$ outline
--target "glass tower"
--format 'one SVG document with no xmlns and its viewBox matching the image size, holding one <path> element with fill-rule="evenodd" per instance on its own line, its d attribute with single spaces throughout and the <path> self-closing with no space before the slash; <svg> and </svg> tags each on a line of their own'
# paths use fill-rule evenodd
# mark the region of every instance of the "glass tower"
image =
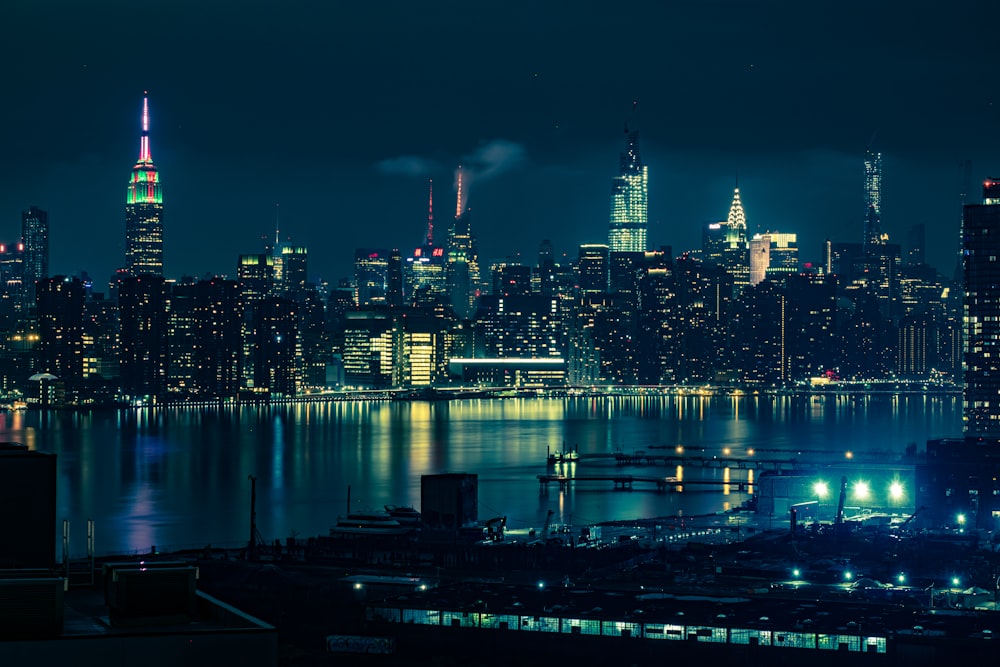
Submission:
<svg viewBox="0 0 1000 667">
<path fill-rule="evenodd" d="M 149 122 L 148 99 L 144 95 L 139 157 L 133 168 L 127 190 L 125 235 L 126 235 L 125 267 L 128 275 L 163 275 L 163 262 L 162 191 L 157 169 L 151 158 L 149 144 Z"/>
<path fill-rule="evenodd" d="M 620 173 L 612 179 L 612 186 L 608 245 L 611 252 L 643 252 L 647 250 L 648 210 L 648 177 L 647 168 L 643 163 L 638 151 L 638 131 L 627 132 L 627 150 L 620 155 Z"/>
<path fill-rule="evenodd" d="M 874 254 L 872 251 L 873 247 L 883 244 L 881 225 L 881 194 L 882 172 L 882 160 L 880 152 L 873 152 L 869 148 L 866 152 L 865 167 L 865 210 L 864 233 L 864 246 L 867 254 Z"/>
</svg>

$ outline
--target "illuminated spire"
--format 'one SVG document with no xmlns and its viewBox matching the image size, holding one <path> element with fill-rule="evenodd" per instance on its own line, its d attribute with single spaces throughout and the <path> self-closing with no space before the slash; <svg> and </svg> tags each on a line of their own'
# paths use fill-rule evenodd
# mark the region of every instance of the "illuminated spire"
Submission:
<svg viewBox="0 0 1000 667">
<path fill-rule="evenodd" d="M 733 198 L 728 216 L 728 224 L 732 227 L 737 227 L 746 230 L 746 221 L 745 214 L 739 193 L 739 188 L 735 187 Z"/>
<path fill-rule="evenodd" d="M 275 243 L 274 247 L 277 252 L 280 245 L 279 218 L 279 205 L 280 204 L 276 203 L 275 218 Z"/>
<path fill-rule="evenodd" d="M 459 164 L 457 175 L 457 202 L 455 218 L 460 217 L 463 211 L 463 201 L 462 178 L 462 168 Z"/>
<path fill-rule="evenodd" d="M 133 167 L 127 193 L 126 204 L 162 203 L 162 194 L 157 169 L 151 158 L 149 143 L 149 115 L 148 92 L 144 91 L 142 114 L 142 129 L 140 139 L 140 149 L 138 159 Z"/>
<path fill-rule="evenodd" d="M 144 91 L 142 119 L 142 130 L 140 144 L 140 152 L 138 162 L 145 164 L 152 164 L 149 145 L 149 119 L 148 96 L 148 91 Z"/>
<path fill-rule="evenodd" d="M 428 221 L 427 244 L 432 246 L 433 236 L 433 180 L 429 178 L 429 191 L 428 214 Z"/>
<path fill-rule="evenodd" d="M 157 168 L 152 161 L 149 144 L 149 113 L 148 92 L 144 91 L 142 110 L 139 156 L 131 171 L 126 194 L 125 246 L 125 268 L 128 274 L 135 276 L 146 275 L 163 276 L 163 222 L 162 217 L 163 203 L 162 190 Z"/>
</svg>

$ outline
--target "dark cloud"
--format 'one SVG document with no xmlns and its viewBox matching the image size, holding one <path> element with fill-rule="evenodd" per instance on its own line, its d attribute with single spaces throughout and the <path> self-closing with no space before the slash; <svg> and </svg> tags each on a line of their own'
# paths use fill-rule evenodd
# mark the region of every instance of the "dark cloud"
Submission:
<svg viewBox="0 0 1000 667">
<path fill-rule="evenodd" d="M 976 180 L 999 173 L 998 103 L 989 70 L 996 59 L 995 42 L 979 3 L 910 2 L 906 7 L 850 0 L 832 5 L 772 1 L 634 2 L 626 6 L 591 2 L 409 2 L 337 3 L 248 1 L 133 3 L 116 0 L 90 5 L 65 2 L 7 4 L 0 14 L 7 31 L 0 47 L 5 104 L 0 109 L 0 242 L 17 236 L 20 210 L 32 204 L 51 209 L 53 269 L 102 276 L 121 263 L 125 182 L 137 150 L 141 91 L 151 91 L 153 155 L 164 181 L 167 267 L 170 274 L 232 273 L 238 253 L 255 251 L 273 227 L 274 203 L 281 202 L 283 232 L 308 245 L 313 271 L 333 280 L 348 274 L 354 246 L 418 243 L 426 224 L 426 181 L 449 184 L 454 167 L 463 164 L 482 254 L 488 257 L 524 253 L 530 258 L 543 237 L 564 249 L 606 238 L 609 190 L 627 118 L 637 125 L 650 175 L 651 239 L 678 249 L 700 244 L 700 224 L 725 215 L 737 169 L 750 217 L 800 234 L 804 256 L 826 236 L 853 241 L 861 236 L 863 151 L 874 130 L 885 161 L 884 221 L 892 238 L 901 242 L 912 224 L 926 223 L 932 262 L 950 272 L 957 235 L 959 163 L 971 159 Z"/>
</svg>

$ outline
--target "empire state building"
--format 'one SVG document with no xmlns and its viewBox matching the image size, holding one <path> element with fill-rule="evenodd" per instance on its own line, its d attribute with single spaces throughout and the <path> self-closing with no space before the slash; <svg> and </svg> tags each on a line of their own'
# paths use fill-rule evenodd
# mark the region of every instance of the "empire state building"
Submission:
<svg viewBox="0 0 1000 667">
<path fill-rule="evenodd" d="M 144 95 L 139 157 L 133 168 L 127 190 L 125 232 L 125 267 L 128 274 L 133 276 L 146 275 L 163 276 L 163 258 L 162 191 L 157 169 L 151 158 L 149 144 L 149 116 L 148 99 Z"/>
</svg>

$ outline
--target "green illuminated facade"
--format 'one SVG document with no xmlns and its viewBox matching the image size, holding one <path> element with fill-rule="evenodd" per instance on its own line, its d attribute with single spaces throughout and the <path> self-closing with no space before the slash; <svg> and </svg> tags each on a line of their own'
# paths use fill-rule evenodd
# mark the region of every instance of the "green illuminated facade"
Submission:
<svg viewBox="0 0 1000 667">
<path fill-rule="evenodd" d="M 133 168 L 127 190 L 126 207 L 126 245 L 125 268 L 130 275 L 163 275 L 163 258 L 162 191 L 157 169 L 150 157 L 148 99 L 144 97 L 142 128 L 139 157 Z"/>
</svg>

